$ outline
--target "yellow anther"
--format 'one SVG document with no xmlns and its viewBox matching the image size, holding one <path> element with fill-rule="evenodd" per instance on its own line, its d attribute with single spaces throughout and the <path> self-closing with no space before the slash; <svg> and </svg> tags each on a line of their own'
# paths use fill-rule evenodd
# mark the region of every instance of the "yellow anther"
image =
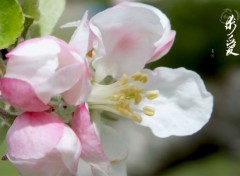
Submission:
<svg viewBox="0 0 240 176">
<path fill-rule="evenodd" d="M 148 77 L 147 74 L 142 73 L 138 72 L 134 73 L 131 77 L 134 81 L 138 81 L 144 83 L 146 83 L 148 81 Z"/>
<path fill-rule="evenodd" d="M 153 116 L 155 113 L 155 109 L 149 106 L 145 106 L 143 109 L 144 114 L 149 116 Z"/>
<path fill-rule="evenodd" d="M 139 80 L 141 77 L 141 73 L 139 72 L 134 73 L 131 77 L 134 81 L 139 81 Z"/>
<path fill-rule="evenodd" d="M 157 90 L 150 90 L 152 91 L 147 91 L 146 93 L 146 97 L 151 100 L 157 98 L 159 95 L 159 91 Z"/>
<path fill-rule="evenodd" d="M 142 119 L 141 116 L 135 113 L 132 113 L 131 118 L 135 121 L 139 123 L 143 120 Z"/>
<path fill-rule="evenodd" d="M 124 85 L 128 84 L 128 77 L 125 73 L 120 79 L 119 83 L 121 84 L 119 85 Z"/>
<path fill-rule="evenodd" d="M 142 82 L 145 83 L 148 81 L 148 77 L 145 73 L 142 78 Z"/>
<path fill-rule="evenodd" d="M 134 101 L 135 105 L 137 105 L 141 102 L 142 98 L 141 95 L 137 94 L 139 95 L 137 95 L 134 97 Z"/>
<path fill-rule="evenodd" d="M 121 111 L 120 111 L 123 115 L 128 116 L 132 115 L 131 114 L 127 109 L 121 109 Z"/>
</svg>

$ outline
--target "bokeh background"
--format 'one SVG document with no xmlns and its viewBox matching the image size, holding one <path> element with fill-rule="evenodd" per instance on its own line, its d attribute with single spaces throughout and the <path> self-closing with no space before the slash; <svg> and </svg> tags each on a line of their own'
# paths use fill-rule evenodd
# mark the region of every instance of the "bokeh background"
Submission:
<svg viewBox="0 0 240 176">
<path fill-rule="evenodd" d="M 162 10 L 171 20 L 172 27 L 177 33 L 175 42 L 169 53 L 160 60 L 147 66 L 150 68 L 154 68 L 158 66 L 163 66 L 175 68 L 182 67 L 195 71 L 200 74 L 205 83 L 207 88 L 214 95 L 214 108 L 212 116 L 208 124 L 202 130 L 191 136 L 183 137 L 172 137 L 160 139 L 153 136 L 149 129 L 138 126 L 127 120 L 122 120 L 116 127 L 127 142 L 129 150 L 129 157 L 127 161 L 128 171 L 128 176 L 235 176 L 240 176 L 240 67 L 240 56 L 226 56 L 226 45 L 227 33 L 224 24 L 220 23 L 219 19 L 224 9 L 229 8 L 240 12 L 240 4 L 239 0 L 147 0 L 142 2 L 150 4 Z M 121 0 L 104 0 L 100 1 L 88 0 L 67 0 L 66 9 L 56 27 L 53 34 L 68 41 L 71 36 L 74 29 L 60 29 L 59 26 L 71 21 L 75 21 L 80 19 L 85 11 L 89 10 L 90 16 L 120 1 Z M 0 176 L 19 176 L 15 168 L 8 162 L 4 161 L 0 161 Z M 240 21 L 239 19 L 234 35 L 236 42 L 235 52 L 240 54 Z M 3 156 L 6 149 L 5 143 L 0 146 L 0 155 Z M 89 176 L 86 172 L 83 176 Z"/>
</svg>

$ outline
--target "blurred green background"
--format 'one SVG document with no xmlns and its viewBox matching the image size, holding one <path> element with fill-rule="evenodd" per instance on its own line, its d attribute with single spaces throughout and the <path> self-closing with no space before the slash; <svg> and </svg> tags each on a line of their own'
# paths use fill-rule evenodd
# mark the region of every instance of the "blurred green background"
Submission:
<svg viewBox="0 0 240 176">
<path fill-rule="evenodd" d="M 240 72 L 240 56 L 226 56 L 226 46 L 227 32 L 223 24 L 218 21 L 223 10 L 227 8 L 236 10 L 240 13 L 240 4 L 239 0 L 149 0 L 144 2 L 155 6 L 163 11 L 170 19 L 173 28 L 177 33 L 175 42 L 169 53 L 160 60 L 147 66 L 153 68 L 160 66 L 173 67 L 171 68 L 183 67 L 195 71 L 200 74 L 204 81 L 208 90 L 214 95 L 214 109 L 212 117 L 207 125 L 200 131 L 192 136 L 182 137 L 172 137 L 164 139 L 158 139 L 152 135 L 148 129 L 144 129 L 122 123 L 121 131 L 129 143 L 128 175 L 131 176 L 233 176 L 240 176 Z M 100 1 L 88 0 L 67 0 L 66 9 L 53 34 L 68 41 L 74 29 L 61 29 L 58 27 L 70 21 L 80 20 L 85 10 L 89 10 L 91 16 L 117 2 L 115 1 L 106 0 Z M 16 176 L 18 175 L 14 167 L 6 161 L 0 161 L 0 176 Z M 240 19 L 234 34 L 237 44 L 233 51 L 240 54 Z M 5 144 L 1 144 L 0 155 L 3 156 L 6 149 Z"/>
</svg>

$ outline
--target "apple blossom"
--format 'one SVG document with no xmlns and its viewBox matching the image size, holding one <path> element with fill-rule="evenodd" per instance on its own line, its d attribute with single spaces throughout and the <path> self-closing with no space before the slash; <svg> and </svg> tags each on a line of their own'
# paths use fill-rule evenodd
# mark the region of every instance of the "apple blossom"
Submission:
<svg viewBox="0 0 240 176">
<path fill-rule="evenodd" d="M 61 94 L 67 103 L 74 105 L 79 104 L 84 101 L 90 90 L 88 81 L 88 77 L 90 77 L 87 64 L 83 58 L 62 40 L 49 36 L 39 38 L 31 39 L 21 43 L 7 55 L 8 60 L 6 73 L 2 79 L 1 77 L 1 86 L 2 96 L 12 105 L 25 111 L 41 111 L 49 108 L 48 103 L 52 97 L 58 94 Z M 77 87 L 78 92 L 74 91 Z"/>
<path fill-rule="evenodd" d="M 139 70 L 143 69 L 146 63 L 153 61 L 166 54 L 170 49 L 173 43 L 175 36 L 175 31 L 171 29 L 170 23 L 166 15 L 154 7 L 139 3 L 124 2 L 97 14 L 90 19 L 90 21 L 87 20 L 87 13 L 85 14 L 78 27 L 74 33 L 69 43 L 72 46 L 81 53 L 86 54 L 89 56 L 93 55 L 94 60 L 92 62 L 94 69 L 96 69 L 95 80 L 100 81 L 108 75 L 118 78 L 123 74 L 132 74 Z M 64 25 L 67 27 L 75 26 L 77 23 L 72 23 Z M 130 70 L 126 65 L 135 65 Z"/>
<path fill-rule="evenodd" d="M 189 135 L 201 129 L 203 125 L 207 123 L 211 115 L 213 103 L 213 97 L 206 89 L 202 79 L 194 72 L 183 68 L 173 69 L 162 67 L 157 68 L 153 71 L 143 68 L 148 63 L 154 61 L 168 52 L 173 42 L 175 35 L 175 31 L 171 30 L 170 23 L 167 17 L 159 10 L 151 6 L 139 3 L 135 3 L 125 2 L 108 9 L 95 15 L 88 22 L 86 13 L 78 26 L 70 41 L 70 45 L 76 48 L 78 51 L 87 55 L 93 68 L 92 89 L 91 93 L 87 100 L 90 109 L 108 111 L 130 119 L 143 126 L 148 126 L 157 137 L 166 137 L 172 135 Z M 84 46 L 80 50 L 78 46 Z M 85 34 L 85 38 L 80 38 Z"/>
<path fill-rule="evenodd" d="M 7 144 L 8 146 L 7 157 L 16 167 L 21 174 L 25 176 L 69 176 L 76 175 L 81 152 L 81 145 L 79 140 L 76 135 L 71 128 L 64 124 L 62 120 L 58 116 L 45 112 L 26 112 L 21 115 L 17 117 L 7 133 Z"/>
</svg>

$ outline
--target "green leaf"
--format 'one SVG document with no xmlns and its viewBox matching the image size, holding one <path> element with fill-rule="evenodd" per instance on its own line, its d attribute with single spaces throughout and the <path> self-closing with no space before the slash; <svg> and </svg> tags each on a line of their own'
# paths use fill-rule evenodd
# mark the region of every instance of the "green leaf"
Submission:
<svg viewBox="0 0 240 176">
<path fill-rule="evenodd" d="M 32 19 L 38 20 L 40 15 L 39 8 L 39 4 L 38 0 L 18 0 L 22 8 L 24 15 L 29 18 L 34 18 Z"/>
<path fill-rule="evenodd" d="M 51 34 L 59 18 L 64 10 L 65 6 L 65 0 L 57 0 L 59 1 L 53 0 L 40 0 L 39 3 L 40 17 L 39 21 L 35 21 L 31 27 L 30 30 L 30 36 L 33 37 L 37 37 L 39 36 Z"/>
<path fill-rule="evenodd" d="M 23 29 L 24 19 L 24 18 L 21 7 L 20 6 L 16 0 L 0 0 L 0 49 L 5 48 L 6 48 L 12 44 L 15 43 L 16 40 L 20 35 Z"/>
</svg>

